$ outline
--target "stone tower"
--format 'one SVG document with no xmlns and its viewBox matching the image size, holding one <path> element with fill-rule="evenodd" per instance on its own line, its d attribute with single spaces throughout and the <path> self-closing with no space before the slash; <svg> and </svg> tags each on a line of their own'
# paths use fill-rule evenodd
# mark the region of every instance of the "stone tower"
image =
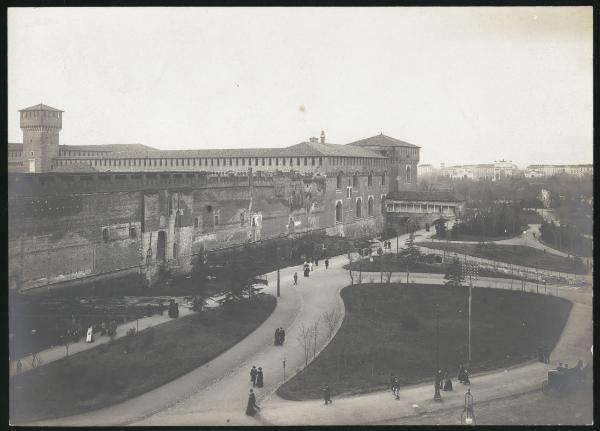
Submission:
<svg viewBox="0 0 600 431">
<path fill-rule="evenodd" d="M 54 158 L 58 157 L 59 153 L 59 133 L 62 127 L 62 115 L 63 111 L 41 104 L 18 111 L 20 112 L 20 127 L 23 132 L 23 149 L 22 154 L 24 171 L 32 173 L 41 173 L 51 171 L 54 166 Z"/>
</svg>

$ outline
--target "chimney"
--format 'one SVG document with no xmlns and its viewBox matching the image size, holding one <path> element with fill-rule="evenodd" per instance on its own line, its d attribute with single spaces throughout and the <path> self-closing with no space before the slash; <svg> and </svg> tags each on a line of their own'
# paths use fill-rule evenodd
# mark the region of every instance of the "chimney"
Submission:
<svg viewBox="0 0 600 431">
<path fill-rule="evenodd" d="M 325 142 L 325 132 L 323 131 L 321 131 L 321 143 L 324 144 Z"/>
</svg>

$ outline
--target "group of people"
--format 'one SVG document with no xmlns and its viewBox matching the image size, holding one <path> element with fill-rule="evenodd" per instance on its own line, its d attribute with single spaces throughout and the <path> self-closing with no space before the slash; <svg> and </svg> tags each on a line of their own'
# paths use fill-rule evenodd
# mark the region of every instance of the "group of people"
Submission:
<svg viewBox="0 0 600 431">
<path fill-rule="evenodd" d="M 250 371 L 250 378 L 253 387 L 257 387 L 262 388 L 264 385 L 264 377 L 262 367 L 258 367 L 258 370 L 254 364 Z M 248 401 L 246 409 L 246 414 L 250 416 L 254 416 L 257 410 L 260 410 L 260 408 L 256 403 L 256 398 L 253 389 L 250 389 Z"/>
<path fill-rule="evenodd" d="M 280 345 L 284 345 L 283 344 L 285 340 L 285 330 L 282 328 L 277 328 L 275 331 L 274 341 L 274 345 L 276 346 Z"/>
<path fill-rule="evenodd" d="M 557 371 L 562 374 L 567 375 L 578 377 L 584 376 L 589 369 L 590 363 L 584 365 L 582 360 L 579 360 L 574 368 L 569 368 L 569 366 L 566 362 L 565 364 L 559 363 L 559 366 L 557 367 Z"/>
<path fill-rule="evenodd" d="M 452 391 L 453 389 L 452 381 L 450 377 L 449 373 L 447 369 L 443 371 L 441 369 L 437 371 L 436 382 L 443 391 Z M 464 378 L 464 374 L 461 374 L 466 372 L 465 368 L 461 365 L 459 369 L 459 376 L 459 381 L 464 382 L 464 380 L 460 380 L 462 378 Z M 462 373 L 460 372 L 462 368 Z"/>
<path fill-rule="evenodd" d="M 383 242 L 383 248 L 389 250 L 391 250 L 392 244 L 391 246 L 391 241 L 387 240 Z"/>
</svg>

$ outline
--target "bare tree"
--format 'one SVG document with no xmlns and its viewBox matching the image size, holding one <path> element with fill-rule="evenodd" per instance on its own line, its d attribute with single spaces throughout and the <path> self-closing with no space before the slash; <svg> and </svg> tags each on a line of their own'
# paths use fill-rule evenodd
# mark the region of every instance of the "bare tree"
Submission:
<svg viewBox="0 0 600 431">
<path fill-rule="evenodd" d="M 319 332 L 319 328 L 320 318 L 317 318 L 317 319 L 312 326 L 311 330 L 313 338 L 313 360 L 316 356 L 317 352 L 317 341 Z"/>
<path fill-rule="evenodd" d="M 306 327 L 303 322 L 300 325 L 300 332 L 297 337 L 298 342 L 299 342 L 303 349 L 305 360 L 305 366 L 307 366 L 310 358 L 311 342 L 311 329 Z"/>
<path fill-rule="evenodd" d="M 327 325 L 328 333 L 328 337 L 331 338 L 338 324 L 341 317 L 340 311 L 336 309 L 329 312 L 323 313 L 323 319 Z"/>
</svg>

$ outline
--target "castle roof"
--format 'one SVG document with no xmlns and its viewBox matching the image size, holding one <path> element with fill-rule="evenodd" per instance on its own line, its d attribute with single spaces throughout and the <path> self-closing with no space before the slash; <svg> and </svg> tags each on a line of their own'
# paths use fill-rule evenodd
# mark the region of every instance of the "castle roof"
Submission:
<svg viewBox="0 0 600 431">
<path fill-rule="evenodd" d="M 287 147 L 286 150 L 289 151 L 290 155 L 309 156 L 328 156 L 351 157 L 378 158 L 386 158 L 383 156 L 373 151 L 363 148 L 344 145 L 315 142 L 301 142 L 301 143 Z"/>
<path fill-rule="evenodd" d="M 421 147 L 387 136 L 382 133 L 378 135 L 360 140 L 348 144 L 346 145 L 366 147 L 370 146 L 383 147 L 404 147 L 419 148 Z"/>
<path fill-rule="evenodd" d="M 141 144 L 137 143 L 135 144 L 117 144 L 95 145 L 60 145 L 59 148 L 60 150 L 71 151 L 85 151 L 108 152 L 116 152 L 129 151 L 133 152 L 138 151 L 160 151 L 148 146 Z"/>
<path fill-rule="evenodd" d="M 65 112 L 63 111 L 46 105 L 39 103 L 41 104 L 36 105 L 20 110 L 19 111 L 19 112 L 30 111 L 44 111 L 61 112 Z"/>
</svg>

